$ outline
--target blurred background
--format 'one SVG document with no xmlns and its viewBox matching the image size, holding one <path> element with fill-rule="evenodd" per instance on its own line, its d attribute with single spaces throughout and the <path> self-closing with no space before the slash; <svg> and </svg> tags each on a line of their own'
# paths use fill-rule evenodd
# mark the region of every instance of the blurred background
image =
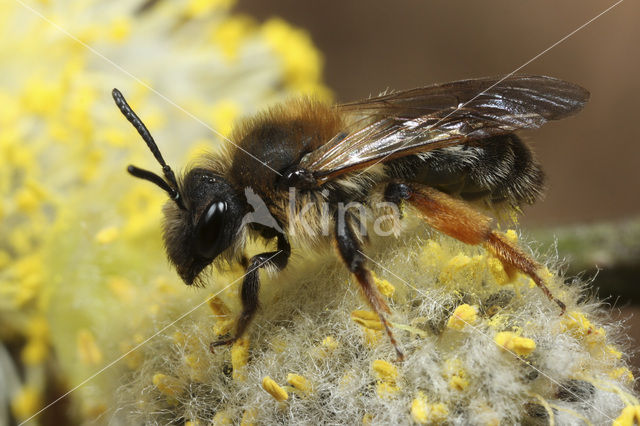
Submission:
<svg viewBox="0 0 640 426">
<path fill-rule="evenodd" d="M 161 208 L 167 195 L 124 173 L 126 163 L 157 170 L 150 153 L 113 105 L 109 90 L 118 86 L 152 131 L 170 165 L 185 165 L 204 148 L 221 144 L 213 129 L 228 136 L 235 120 L 290 96 L 307 93 L 340 102 L 365 98 L 390 88 L 397 90 L 474 77 L 503 76 L 541 55 L 518 72 L 549 75 L 580 84 L 591 92 L 591 100 L 580 114 L 522 135 L 534 148 L 548 176 L 547 198 L 525 210 L 520 222 L 524 236 L 541 255 L 565 260 L 567 281 L 580 274 L 629 326 L 631 335 L 640 342 L 640 294 L 637 283 L 640 272 L 640 149 L 635 138 L 639 92 L 640 3 L 627 0 L 544 54 L 539 55 L 614 3 L 588 0 L 521 2 L 488 0 L 483 2 L 431 1 L 304 2 L 289 0 L 152 0 L 109 2 L 94 0 L 19 0 L 0 3 L 0 158 L 0 325 L 0 373 L 9 385 L 0 387 L 0 418 L 26 419 L 109 362 L 126 355 L 177 313 L 209 296 L 215 285 L 183 292 L 183 284 L 166 262 L 160 234 Z M 139 353 L 110 374 L 100 376 L 74 394 L 84 418 L 100 419 L 111 405 L 119 378 L 156 356 L 149 347 L 147 358 Z M 42 417 L 42 424 L 59 424 L 64 405 Z M 629 345 L 612 338 L 626 353 Z"/>
<path fill-rule="evenodd" d="M 624 1 L 520 70 L 520 73 L 549 75 L 582 85 L 592 93 L 585 110 L 575 116 L 522 135 L 534 148 L 547 174 L 546 198 L 525 210 L 521 220 L 524 232 L 542 243 L 540 250 L 544 252 L 558 239 L 558 255 L 568 260 L 568 276 L 579 274 L 588 278 L 593 277 L 600 296 L 616 307 L 620 317 L 628 319 L 635 342 L 640 341 L 640 187 L 640 145 L 635 124 L 639 119 L 640 76 L 640 28 L 637 24 L 640 2 Z M 240 0 L 236 9 L 263 20 L 273 16 L 279 16 L 307 30 L 325 58 L 325 81 L 340 102 L 373 96 L 388 88 L 397 90 L 480 76 L 504 76 L 532 59 L 615 3 L 591 0 L 560 2 L 551 1 L 521 2 L 494 0 L 479 2 L 454 2 L 410 0 L 392 4 L 384 0 L 371 0 L 366 2 L 271 0 Z M 640 367 L 640 358 L 635 357 L 635 364 Z"/>
</svg>

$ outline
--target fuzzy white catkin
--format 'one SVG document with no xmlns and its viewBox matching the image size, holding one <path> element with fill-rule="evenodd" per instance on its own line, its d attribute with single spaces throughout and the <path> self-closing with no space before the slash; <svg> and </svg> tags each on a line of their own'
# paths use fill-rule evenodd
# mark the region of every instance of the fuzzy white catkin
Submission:
<svg viewBox="0 0 640 426">
<path fill-rule="evenodd" d="M 577 302 L 583 289 L 579 285 L 565 286 L 558 277 L 549 275 L 550 289 L 568 305 L 567 313 L 561 316 L 558 308 L 521 273 L 511 282 L 505 284 L 486 250 L 467 246 L 423 228 L 413 235 L 370 247 L 368 252 L 379 266 L 371 268 L 395 288 L 390 303 L 395 335 L 407 359 L 399 363 L 384 332 L 367 330 L 350 319 L 354 310 L 369 310 L 341 262 L 329 255 L 298 254 L 290 268 L 272 279 L 263 274 L 264 284 L 261 294 L 261 309 L 249 330 L 249 359 L 239 379 L 231 365 L 232 349 L 222 347 L 210 354 L 208 344 L 218 338 L 211 330 L 217 320 L 206 306 L 177 325 L 179 334 L 164 333 L 143 348 L 144 359 L 124 379 L 113 414 L 123 423 L 164 424 L 182 420 L 206 425 L 224 418 L 243 424 L 406 424 L 417 423 L 476 424 L 548 424 L 551 415 L 556 424 L 583 424 L 584 418 L 595 424 L 608 424 L 619 416 L 624 407 L 638 404 L 630 391 L 632 378 L 614 343 L 621 330 L 617 324 L 602 325 L 603 315 L 595 303 Z M 457 328 L 447 324 L 452 312 L 461 305 L 478 314 L 466 317 L 469 323 Z M 267 376 L 287 392 L 289 398 L 279 403 L 261 384 Z M 151 378 L 159 373 L 175 378 L 177 393 L 157 386 Z M 313 389 L 302 393 L 286 383 L 291 373 L 304 377 Z M 522 340 L 508 351 L 495 342 L 500 331 Z M 237 308 L 237 291 L 222 298 Z M 171 320 L 169 316 L 156 323 L 156 328 Z M 535 349 L 525 346 L 533 340 Z M 215 278 L 216 286 L 226 284 Z"/>
</svg>

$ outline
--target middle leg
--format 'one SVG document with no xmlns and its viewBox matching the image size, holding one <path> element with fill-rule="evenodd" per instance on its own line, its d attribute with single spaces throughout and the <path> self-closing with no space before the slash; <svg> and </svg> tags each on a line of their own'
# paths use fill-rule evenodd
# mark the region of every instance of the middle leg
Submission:
<svg viewBox="0 0 640 426">
<path fill-rule="evenodd" d="M 352 227 L 352 217 L 346 214 L 343 217 L 336 217 L 335 234 L 338 250 L 344 262 L 350 271 L 354 275 L 362 290 L 368 303 L 380 319 L 391 342 L 397 354 L 398 360 L 403 360 L 404 356 L 398 347 L 397 342 L 383 313 L 390 313 L 389 307 L 377 289 L 370 270 L 365 266 L 365 260 L 360 243 Z"/>
</svg>

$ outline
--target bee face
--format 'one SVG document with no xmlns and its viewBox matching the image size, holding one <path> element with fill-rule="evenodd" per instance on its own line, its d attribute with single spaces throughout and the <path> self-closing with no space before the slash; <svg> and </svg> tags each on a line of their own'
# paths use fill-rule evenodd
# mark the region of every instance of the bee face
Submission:
<svg viewBox="0 0 640 426">
<path fill-rule="evenodd" d="M 223 252 L 232 245 L 237 235 L 243 212 L 243 204 L 233 188 L 226 180 L 206 169 L 196 168 L 189 171 L 184 178 L 180 189 L 185 209 L 180 208 L 173 202 L 168 202 L 164 207 L 165 221 L 164 242 L 169 260 L 173 263 L 182 279 L 189 285 L 193 284 L 199 274 Z"/>
</svg>

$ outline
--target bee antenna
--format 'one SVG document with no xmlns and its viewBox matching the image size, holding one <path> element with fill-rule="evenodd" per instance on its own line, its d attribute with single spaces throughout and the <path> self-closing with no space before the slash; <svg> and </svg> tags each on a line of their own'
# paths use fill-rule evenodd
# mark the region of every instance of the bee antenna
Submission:
<svg viewBox="0 0 640 426">
<path fill-rule="evenodd" d="M 142 169 L 132 165 L 128 165 L 127 170 L 128 172 L 135 177 L 149 181 L 155 184 L 164 190 L 169 194 L 170 198 L 174 200 L 178 205 L 182 209 L 186 209 L 180 197 L 178 192 L 173 188 L 160 176 L 150 171 Z"/>
<path fill-rule="evenodd" d="M 128 172 L 136 177 L 147 180 L 159 186 L 166 191 L 173 200 L 178 204 L 180 208 L 184 209 L 185 207 L 181 200 L 178 188 L 177 180 L 173 171 L 166 163 L 161 153 L 148 129 L 129 105 L 120 91 L 116 87 L 112 91 L 112 96 L 118 108 L 125 117 L 133 126 L 141 136 L 156 159 L 162 167 L 166 181 L 154 173 L 132 166 L 128 166 Z"/>
</svg>

